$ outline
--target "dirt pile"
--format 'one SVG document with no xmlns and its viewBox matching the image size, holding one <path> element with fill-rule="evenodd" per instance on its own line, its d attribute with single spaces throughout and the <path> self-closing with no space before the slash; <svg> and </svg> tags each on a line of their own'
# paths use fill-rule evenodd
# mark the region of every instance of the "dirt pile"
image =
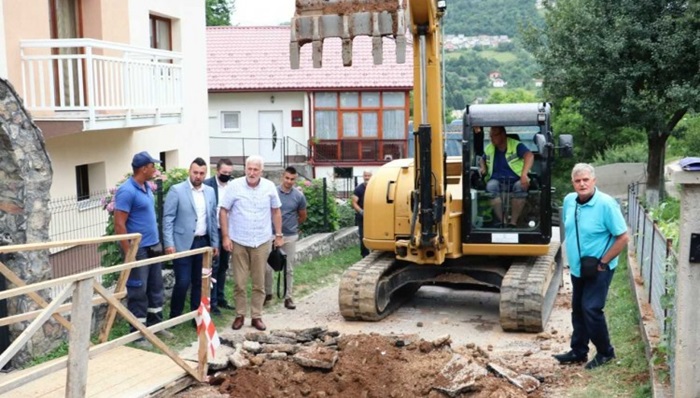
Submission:
<svg viewBox="0 0 700 398">
<path fill-rule="evenodd" d="M 179 395 L 180 397 L 223 396 L 252 398 L 263 397 L 352 397 L 393 397 L 539 397 L 546 396 L 547 383 L 556 383 L 555 370 L 551 360 L 545 361 L 523 356 L 494 358 L 489 351 L 490 347 L 483 348 L 472 344 L 452 348 L 449 336 L 426 342 L 414 335 L 406 336 L 368 334 L 339 336 L 320 327 L 299 331 L 275 331 L 268 333 L 230 334 L 222 337 L 224 343 L 236 347 L 237 354 L 230 356 L 231 368 L 215 373 L 210 379 L 211 386 L 199 387 Z"/>
</svg>

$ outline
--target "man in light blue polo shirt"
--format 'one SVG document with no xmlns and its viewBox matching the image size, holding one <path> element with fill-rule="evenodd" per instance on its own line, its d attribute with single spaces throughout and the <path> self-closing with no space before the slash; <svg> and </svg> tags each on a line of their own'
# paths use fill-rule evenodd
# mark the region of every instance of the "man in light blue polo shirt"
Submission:
<svg viewBox="0 0 700 398">
<path fill-rule="evenodd" d="M 253 287 L 251 298 L 251 325 L 259 330 L 267 329 L 262 320 L 262 309 L 265 296 L 265 271 L 268 256 L 271 250 L 270 241 L 278 248 L 284 244 L 282 229 L 281 204 L 275 185 L 269 180 L 261 177 L 264 166 L 263 157 L 255 155 L 247 158 L 245 166 L 245 176 L 233 180 L 219 204 L 220 210 L 220 225 L 224 249 L 232 253 L 235 285 L 234 291 L 237 315 L 232 325 L 233 330 L 238 330 L 243 326 L 247 308 L 247 296 L 246 289 L 248 278 L 252 277 Z M 274 232 L 274 241 L 270 229 L 270 221 L 272 221 Z"/>
<path fill-rule="evenodd" d="M 153 191 L 149 183 L 156 171 L 155 164 L 161 162 L 144 151 L 133 156 L 132 163 L 133 175 L 119 187 L 115 195 L 114 227 L 116 234 L 141 233 L 142 237 L 136 256 L 136 260 L 140 260 L 159 256 L 163 253 L 158 234 Z M 162 309 L 164 301 L 162 267 L 160 263 L 131 269 L 126 285 L 127 289 L 127 307 L 140 322 L 150 326 L 162 321 Z M 129 242 L 123 239 L 120 243 L 123 253 L 127 253 L 129 248 Z M 160 334 L 171 338 L 172 333 L 164 329 Z"/>
<path fill-rule="evenodd" d="M 572 181 L 575 192 L 566 196 L 563 205 L 563 219 L 565 230 L 565 242 L 572 282 L 572 318 L 573 332 L 569 352 L 553 356 L 562 364 L 586 362 L 588 358 L 588 345 L 590 341 L 596 346 L 596 356 L 585 365 L 585 369 L 594 369 L 615 359 L 615 351 L 611 344 L 603 309 L 605 304 L 609 287 L 618 261 L 617 257 L 628 243 L 627 226 L 619 206 L 615 199 L 597 189 L 594 169 L 590 164 L 579 163 L 572 169 Z M 581 257 L 593 257 L 598 258 L 597 272 L 592 276 L 584 277 L 581 272 Z"/>
</svg>

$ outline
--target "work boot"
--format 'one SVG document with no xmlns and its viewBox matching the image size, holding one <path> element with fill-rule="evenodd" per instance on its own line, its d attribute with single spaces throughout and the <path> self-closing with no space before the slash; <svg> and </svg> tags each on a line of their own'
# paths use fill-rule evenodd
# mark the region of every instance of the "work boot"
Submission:
<svg viewBox="0 0 700 398">
<path fill-rule="evenodd" d="M 232 328 L 233 330 L 237 330 L 241 329 L 244 323 L 244 316 L 240 316 L 240 315 L 236 317 L 232 324 Z"/>
<path fill-rule="evenodd" d="M 292 310 L 296 309 L 296 306 L 291 298 L 289 298 L 284 300 L 284 304 L 285 308 Z"/>
<path fill-rule="evenodd" d="M 585 369 L 591 370 L 603 365 L 604 365 L 616 358 L 614 351 L 613 351 L 611 355 L 607 356 L 596 353 L 596 354 L 593 359 L 585 365 Z"/>
<path fill-rule="evenodd" d="M 587 361 L 587 355 L 580 356 L 582 355 L 577 355 L 574 351 L 570 351 L 563 354 L 557 354 L 552 356 L 556 359 L 562 364 L 582 363 Z"/>
<path fill-rule="evenodd" d="M 270 294 L 269 294 L 265 296 L 264 305 L 266 305 L 272 300 L 273 296 Z"/>
<path fill-rule="evenodd" d="M 261 318 L 253 318 L 251 321 L 251 326 L 252 326 L 258 330 L 262 331 L 266 330 L 266 327 Z"/>
</svg>

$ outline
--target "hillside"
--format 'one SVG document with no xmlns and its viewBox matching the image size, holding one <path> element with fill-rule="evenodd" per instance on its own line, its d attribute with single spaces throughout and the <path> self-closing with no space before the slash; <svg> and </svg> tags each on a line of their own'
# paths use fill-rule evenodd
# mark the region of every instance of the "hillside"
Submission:
<svg viewBox="0 0 700 398">
<path fill-rule="evenodd" d="M 531 23 L 541 27 L 543 23 L 543 18 L 540 12 L 536 9 L 535 0 L 448 0 L 447 5 L 447 12 L 444 19 L 445 27 L 445 34 L 463 34 L 467 36 L 484 35 L 507 35 L 511 37 L 518 36 L 519 27 Z"/>
</svg>

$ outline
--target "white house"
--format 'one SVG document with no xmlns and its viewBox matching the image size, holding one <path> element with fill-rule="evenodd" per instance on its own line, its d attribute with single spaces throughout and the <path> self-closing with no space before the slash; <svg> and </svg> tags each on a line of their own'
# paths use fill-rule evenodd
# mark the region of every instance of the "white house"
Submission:
<svg viewBox="0 0 700 398">
<path fill-rule="evenodd" d="M 498 78 L 497 79 L 493 79 L 492 84 L 493 87 L 496 88 L 502 88 L 506 86 L 507 84 L 507 82 L 502 79 Z"/>
<path fill-rule="evenodd" d="M 9 80 L 22 97 L 36 124 L 41 128 L 53 168 L 52 199 L 65 198 L 76 205 L 61 216 L 72 223 L 69 228 L 56 216 L 52 219 L 50 235 L 53 240 L 99 236 L 104 232 L 104 224 L 96 223 L 89 230 L 80 225 L 91 210 L 106 220 L 106 214 L 99 206 L 98 192 L 102 193 L 131 171 L 132 154 L 145 150 L 162 160 L 165 167 L 186 167 L 197 156 L 208 159 L 206 69 L 205 0 L 11 0 L 0 2 L 0 75 Z"/>
<path fill-rule="evenodd" d="M 409 93 L 413 87 L 412 51 L 409 44 L 405 64 L 395 64 L 394 43 L 385 38 L 383 65 L 373 65 L 370 38 L 357 37 L 353 45 L 353 67 L 342 67 L 340 40 L 326 39 L 323 49 L 323 68 L 312 68 L 310 44 L 301 48 L 301 69 L 290 69 L 289 52 L 290 27 L 286 26 L 272 27 L 211 27 L 207 29 L 209 107 L 209 132 L 212 162 L 227 156 L 237 164 L 243 164 L 244 157 L 256 153 L 262 155 L 268 164 L 307 162 L 313 165 L 314 177 L 360 176 L 364 168 L 378 167 L 389 159 L 406 156 L 409 112 Z"/>
</svg>

